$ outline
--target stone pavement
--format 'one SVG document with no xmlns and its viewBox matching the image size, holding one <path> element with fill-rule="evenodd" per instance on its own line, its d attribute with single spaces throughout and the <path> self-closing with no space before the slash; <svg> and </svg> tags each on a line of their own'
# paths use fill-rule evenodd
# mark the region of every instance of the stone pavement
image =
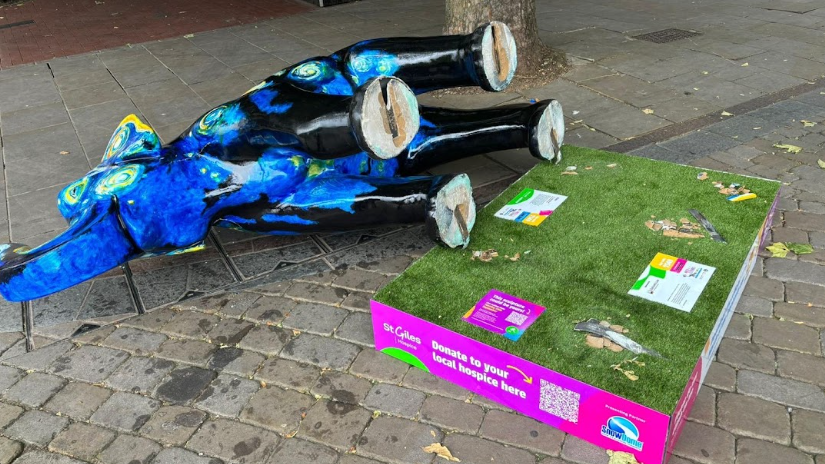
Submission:
<svg viewBox="0 0 825 464">
<path fill-rule="evenodd" d="M 299 0 L 256 0 L 209 2 L 193 0 L 178 0 L 174 2 L 159 0 L 143 0 L 139 2 L 92 0 L 37 0 L 7 3 L 0 6 L 0 70 L 23 64 L 135 43 L 180 36 L 240 24 L 247 24 L 307 11 L 313 8 L 308 4 Z"/>
<path fill-rule="evenodd" d="M 16 304 L 0 311 L 0 447 L 0 463 L 69 462 L 313 462 L 346 464 L 439 462 L 420 447 L 442 441 L 463 463 L 605 463 L 607 456 L 600 450 L 373 351 L 368 297 L 430 247 L 419 226 L 294 239 L 216 233 L 212 238 L 222 245 L 200 253 L 133 262 L 139 300 L 131 299 L 124 276 L 116 272 L 33 305 L 38 312 L 37 351 L 24 355 Z M 825 463 L 825 172 L 815 162 L 825 158 L 825 93 L 820 73 L 795 76 L 823 66 L 810 51 L 823 32 L 822 2 L 720 3 L 702 2 L 539 2 L 544 39 L 570 51 L 577 66 L 545 88 L 525 92 L 421 99 L 427 103 L 469 107 L 551 96 L 561 99 L 569 117 L 569 144 L 627 149 L 638 155 L 785 181 L 771 239 L 812 244 L 816 253 L 783 259 L 761 256 L 677 448 L 673 463 Z M 54 207 L 55 192 L 94 165 L 116 123 L 128 112 L 138 112 L 168 140 L 208 108 L 242 92 L 257 80 L 289 63 L 370 36 L 438 33 L 441 0 L 421 4 L 361 2 L 279 20 L 14 68 L 0 72 L 0 118 L 5 167 L 4 185 L 12 239 L 36 245 L 64 228 Z M 523 150 L 477 157 L 438 169 L 469 172 L 481 201 L 488 199 L 535 163 Z M 670 27 L 695 29 L 704 35 L 664 45 L 631 40 L 628 36 Z M 67 339 L 84 323 L 116 323 Z M 780 142 L 803 147 L 796 155 L 773 147 Z M 134 317 L 136 301 L 151 312 Z M 690 117 L 707 115 L 699 128 Z"/>
</svg>

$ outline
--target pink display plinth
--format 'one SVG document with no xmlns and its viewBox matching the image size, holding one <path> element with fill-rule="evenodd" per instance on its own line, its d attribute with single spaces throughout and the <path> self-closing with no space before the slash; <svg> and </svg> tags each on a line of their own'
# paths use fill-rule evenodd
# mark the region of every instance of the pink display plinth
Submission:
<svg viewBox="0 0 825 464">
<path fill-rule="evenodd" d="M 371 304 L 376 349 L 512 409 L 606 449 L 631 453 L 643 464 L 656 464 L 666 462 L 672 451 L 751 272 L 756 262 L 758 252 L 764 242 L 778 202 L 778 195 L 739 273 L 679 401 L 672 415 L 665 414 L 555 371 L 551 370 L 373 300 Z"/>
</svg>

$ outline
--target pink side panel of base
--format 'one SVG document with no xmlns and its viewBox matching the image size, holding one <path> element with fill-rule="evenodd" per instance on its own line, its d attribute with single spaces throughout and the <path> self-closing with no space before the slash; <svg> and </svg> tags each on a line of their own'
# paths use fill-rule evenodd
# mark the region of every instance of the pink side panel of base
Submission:
<svg viewBox="0 0 825 464">
<path fill-rule="evenodd" d="M 375 301 L 371 305 L 376 349 L 424 366 L 432 374 L 603 448 L 633 453 L 639 461 L 646 464 L 662 462 L 669 425 L 669 416 L 527 361 Z M 630 428 L 624 438 L 610 429 L 610 425 Z"/>
</svg>

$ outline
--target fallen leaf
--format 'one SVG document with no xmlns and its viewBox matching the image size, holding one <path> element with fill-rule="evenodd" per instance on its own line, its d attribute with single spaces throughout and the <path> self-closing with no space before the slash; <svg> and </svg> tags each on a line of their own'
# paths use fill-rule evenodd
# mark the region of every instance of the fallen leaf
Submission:
<svg viewBox="0 0 825 464">
<path fill-rule="evenodd" d="M 816 125 L 817 123 L 815 122 L 804 120 L 799 121 L 802 123 L 804 127 L 812 127 Z"/>
<path fill-rule="evenodd" d="M 818 166 L 823 169 L 825 169 L 825 161 L 818 159 L 817 162 Z"/>
<path fill-rule="evenodd" d="M 614 168 L 618 165 L 616 163 L 612 163 L 607 165 L 608 168 Z"/>
<path fill-rule="evenodd" d="M 745 62 L 747 63 L 743 63 L 741 66 L 741 67 L 745 67 L 749 66 L 749 63 Z"/>
<path fill-rule="evenodd" d="M 653 114 L 654 112 L 654 110 L 652 109 L 646 108 L 642 110 L 644 114 Z"/>
<path fill-rule="evenodd" d="M 607 450 L 607 453 L 610 457 L 608 464 L 640 464 L 636 459 L 634 455 L 630 453 L 617 451 Z"/>
<path fill-rule="evenodd" d="M 782 258 L 786 257 L 788 252 L 790 251 L 784 243 L 779 242 L 765 248 L 772 253 L 772 257 L 777 257 Z"/>
<path fill-rule="evenodd" d="M 697 179 L 701 181 L 705 180 L 709 177 L 708 176 L 707 172 L 702 172 L 697 175 Z"/>
<path fill-rule="evenodd" d="M 516 253 L 513 257 L 509 258 L 512 261 L 517 261 L 519 260 L 521 256 L 520 253 Z"/>
<path fill-rule="evenodd" d="M 560 175 L 578 175 L 578 172 L 572 171 L 564 171 L 560 173 L 562 174 Z"/>
<path fill-rule="evenodd" d="M 808 254 L 813 253 L 813 248 L 811 245 L 807 244 L 789 242 L 785 244 L 788 249 L 793 252 L 797 255 Z"/>
<path fill-rule="evenodd" d="M 777 148 L 784 149 L 789 153 L 790 153 L 794 154 L 802 152 L 802 148 L 794 145 L 788 144 L 774 144 L 773 147 Z"/>
<path fill-rule="evenodd" d="M 585 170 L 592 170 L 593 168 L 592 166 L 589 166 L 585 167 Z"/>
<path fill-rule="evenodd" d="M 632 381 L 636 381 L 639 379 L 638 375 L 635 375 L 634 371 L 627 370 L 623 370 L 622 372 L 628 379 Z"/>
<path fill-rule="evenodd" d="M 60 151 L 59 154 L 62 155 L 66 155 L 71 154 L 69 153 L 71 152 L 63 150 L 65 151 Z"/>
<path fill-rule="evenodd" d="M 708 75 L 710 73 L 707 71 L 702 71 L 703 76 L 704 75 Z"/>
<path fill-rule="evenodd" d="M 424 452 L 429 453 L 434 453 L 438 456 L 452 462 L 460 462 L 460 460 L 452 455 L 450 451 L 446 447 L 439 443 L 434 443 L 430 445 L 422 448 Z"/>
<path fill-rule="evenodd" d="M 733 116 L 733 114 L 726 111 L 722 111 L 721 114 L 723 116 Z"/>
<path fill-rule="evenodd" d="M 471 260 L 477 258 L 483 262 L 490 262 L 494 258 L 499 256 L 498 252 L 494 249 L 490 249 L 482 251 L 474 251 Z"/>
<path fill-rule="evenodd" d="M 260 381 L 260 384 L 262 388 L 266 388 L 267 385 L 265 381 L 261 380 L 263 381 Z"/>
<path fill-rule="evenodd" d="M 186 38 L 193 38 L 194 36 L 194 34 L 187 34 L 182 37 Z"/>
</svg>

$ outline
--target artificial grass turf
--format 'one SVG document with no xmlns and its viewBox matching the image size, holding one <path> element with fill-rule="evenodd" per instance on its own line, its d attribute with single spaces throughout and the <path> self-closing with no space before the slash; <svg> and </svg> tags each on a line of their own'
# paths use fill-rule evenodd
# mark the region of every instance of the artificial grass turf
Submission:
<svg viewBox="0 0 825 464">
<path fill-rule="evenodd" d="M 777 182 L 593 150 L 566 146 L 562 164 L 540 163 L 479 212 L 468 249 L 456 250 L 436 247 L 375 295 L 375 300 L 522 358 L 659 411 L 671 415 L 779 189 Z M 658 251 L 717 268 L 690 314 L 626 294 Z M 548 308 L 516 343 L 461 320 L 463 314 L 493 288 Z M 612 321 L 629 329 L 628 337 L 663 354 L 664 360 L 641 354 L 638 359 L 646 364 L 626 366 L 640 377 L 634 382 L 610 366 L 637 356 L 626 350 L 619 353 L 585 346 L 585 334 L 572 331 L 576 322 L 590 318 Z M 538 228 L 492 216 L 525 187 L 568 196 L 567 200 Z M 658 220 L 687 218 L 695 222 L 686 210 L 695 208 L 704 214 L 728 242 L 724 244 L 704 239 L 670 239 L 644 225 L 653 215 Z M 740 183 L 758 195 L 756 199 L 730 203 L 711 182 Z M 501 256 L 489 262 L 470 259 L 474 250 L 497 249 Z M 578 175 L 561 175 L 568 165 L 577 165 Z M 709 178 L 701 182 L 696 175 L 707 170 Z M 518 262 L 503 258 L 521 253 Z"/>
</svg>

